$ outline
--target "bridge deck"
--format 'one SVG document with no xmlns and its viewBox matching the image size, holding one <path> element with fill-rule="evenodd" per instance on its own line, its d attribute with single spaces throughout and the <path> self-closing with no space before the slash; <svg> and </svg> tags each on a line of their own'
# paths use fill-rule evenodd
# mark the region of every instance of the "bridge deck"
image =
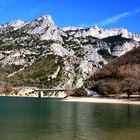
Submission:
<svg viewBox="0 0 140 140">
<path fill-rule="evenodd" d="M 36 89 L 38 90 L 34 90 L 37 91 L 66 91 L 66 89 Z"/>
</svg>

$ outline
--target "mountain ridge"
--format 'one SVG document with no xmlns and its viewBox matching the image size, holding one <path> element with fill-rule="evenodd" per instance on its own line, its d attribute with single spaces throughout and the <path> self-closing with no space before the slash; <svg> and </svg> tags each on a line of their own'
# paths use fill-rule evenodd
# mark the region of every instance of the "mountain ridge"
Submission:
<svg viewBox="0 0 140 140">
<path fill-rule="evenodd" d="M 48 15 L 43 15 L 32 21 L 26 22 L 19 20 L 8 23 L 4 25 L 0 25 L 0 62 L 2 71 L 5 71 L 1 79 L 5 80 L 7 83 L 7 85 L 16 86 L 34 86 L 39 88 L 43 85 L 42 81 L 44 81 L 45 85 L 51 88 L 58 87 L 65 87 L 66 85 L 70 85 L 74 88 L 80 88 L 84 86 L 85 81 L 93 75 L 97 70 L 101 68 L 114 58 L 119 57 L 129 51 L 140 46 L 139 40 L 140 36 L 134 33 L 130 33 L 125 29 L 107 29 L 107 30 L 97 27 L 93 27 L 85 29 L 72 27 L 61 29 L 56 26 L 52 18 Z M 46 65 L 51 66 L 47 69 Z"/>
<path fill-rule="evenodd" d="M 84 32 L 86 30 L 89 32 L 85 35 L 89 36 L 92 35 L 90 36 L 96 37 L 100 39 L 105 38 L 111 36 L 118 35 L 122 35 L 122 37 L 129 38 L 133 39 L 137 41 L 140 41 L 140 35 L 136 33 L 128 32 L 129 31 L 125 28 L 114 28 L 104 29 L 97 26 L 93 26 L 86 28 L 70 26 L 71 27 L 66 27 L 60 28 L 58 29 L 65 31 L 75 31 L 79 32 L 75 35 L 80 34 L 80 31 Z M 46 22 L 45 25 L 46 23 L 45 27 L 42 27 L 42 30 L 47 27 L 52 26 L 53 26 L 54 30 L 57 28 L 58 28 L 55 24 L 51 16 L 49 15 L 45 15 L 41 16 L 31 21 L 24 21 L 19 19 L 14 21 L 12 21 L 6 24 L 2 24 L 0 25 L 0 29 L 5 28 L 7 28 L 9 26 L 16 28 L 13 30 L 16 30 L 22 28 L 22 27 L 32 23 L 32 25 L 36 21 L 42 21 Z M 30 32 L 33 34 L 33 33 L 38 34 L 43 33 L 41 32 L 35 31 L 33 32 L 34 31 Z M 82 33 L 83 35 L 85 34 L 83 33 Z"/>
</svg>

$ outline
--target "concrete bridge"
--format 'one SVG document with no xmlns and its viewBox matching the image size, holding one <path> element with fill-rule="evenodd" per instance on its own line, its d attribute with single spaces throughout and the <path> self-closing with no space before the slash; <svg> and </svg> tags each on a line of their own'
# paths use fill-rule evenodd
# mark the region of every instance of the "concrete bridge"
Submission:
<svg viewBox="0 0 140 140">
<path fill-rule="evenodd" d="M 58 97 L 63 98 L 69 95 L 70 91 L 72 94 L 73 90 L 65 89 L 61 88 L 57 89 L 48 89 L 42 88 L 44 89 L 37 89 L 31 92 L 33 93 L 37 93 L 39 98 L 48 97 Z"/>
</svg>

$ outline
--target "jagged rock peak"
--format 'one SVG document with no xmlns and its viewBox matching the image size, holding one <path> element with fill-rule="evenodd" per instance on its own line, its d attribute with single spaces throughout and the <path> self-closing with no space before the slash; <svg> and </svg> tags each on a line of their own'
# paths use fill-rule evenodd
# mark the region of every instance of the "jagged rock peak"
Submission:
<svg viewBox="0 0 140 140">
<path fill-rule="evenodd" d="M 17 29 L 18 28 L 20 28 L 27 24 L 28 23 L 19 19 L 14 21 L 13 21 L 8 24 L 8 25 L 13 27 Z"/>
<path fill-rule="evenodd" d="M 32 29 L 28 31 L 29 33 L 36 34 L 37 33 L 38 34 L 42 34 L 49 29 L 52 30 L 56 30 L 57 28 L 57 27 L 52 19 L 50 15 L 45 15 L 41 16 L 34 20 L 29 23 L 28 26 L 32 27 Z"/>
<path fill-rule="evenodd" d="M 48 26 L 55 25 L 56 26 L 51 16 L 49 15 L 44 15 L 39 17 L 34 21 L 38 21 L 42 23 L 43 24 L 47 25 Z"/>
<path fill-rule="evenodd" d="M 49 15 L 43 15 L 32 21 L 28 24 L 26 30 L 27 28 L 26 32 L 30 34 L 34 34 L 37 35 L 35 34 L 39 35 L 41 40 L 53 40 L 62 41 L 62 39 L 60 35 L 58 27 L 56 26 L 51 16 Z"/>
<path fill-rule="evenodd" d="M 53 21 L 51 16 L 49 15 L 43 15 L 41 16 L 36 19 L 40 21 L 41 20 L 46 20 Z"/>
<path fill-rule="evenodd" d="M 37 18 L 36 19 L 29 22 L 25 22 L 25 21 L 19 19 L 11 22 L 7 24 L 2 25 L 1 24 L 2 27 L 0 27 L 0 28 L 5 27 L 3 26 L 6 25 L 6 27 L 10 26 L 14 28 L 14 30 L 19 29 L 27 25 L 27 26 L 34 27 L 40 27 L 41 30 L 48 28 L 55 28 L 56 30 L 57 27 L 54 22 L 51 16 L 49 15 L 44 15 L 42 16 L 41 16 Z"/>
<path fill-rule="evenodd" d="M 140 41 L 140 35 L 138 34 L 132 33 L 127 30 L 128 29 L 122 28 L 116 28 L 104 29 L 97 26 L 95 26 L 88 28 L 72 27 L 66 27 L 61 29 L 64 31 L 71 31 L 75 38 L 76 37 L 81 37 L 90 36 L 95 37 L 101 39 L 106 38 L 110 36 L 114 36 L 121 35 L 122 37 L 132 39 L 136 41 Z"/>
<path fill-rule="evenodd" d="M 123 37 L 135 40 L 136 41 L 140 41 L 140 35 L 134 33 L 128 32 L 128 30 L 124 28 L 116 28 L 104 29 L 97 26 L 89 27 L 90 28 L 74 27 L 66 27 L 62 28 L 62 30 L 57 27 L 57 26 L 50 15 L 43 15 L 29 22 L 26 22 L 19 19 L 11 22 L 7 24 L 0 25 L 0 33 L 5 32 L 5 30 L 9 30 L 9 26 L 10 27 L 15 30 L 20 29 L 25 32 L 32 34 L 36 34 L 41 36 L 40 37 L 41 39 L 50 40 L 48 39 L 62 40 L 61 35 L 61 34 L 65 34 L 66 31 L 70 31 L 71 32 L 66 32 L 76 38 L 77 37 L 82 37 L 91 36 L 100 39 L 106 38 L 110 36 L 122 35 L 122 37 Z M 25 28 L 22 28 L 23 27 Z"/>
</svg>

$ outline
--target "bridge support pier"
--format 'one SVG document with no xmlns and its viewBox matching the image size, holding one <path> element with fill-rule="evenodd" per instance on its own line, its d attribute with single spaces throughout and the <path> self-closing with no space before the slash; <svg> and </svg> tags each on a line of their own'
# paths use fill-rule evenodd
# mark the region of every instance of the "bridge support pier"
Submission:
<svg viewBox="0 0 140 140">
<path fill-rule="evenodd" d="M 43 91 L 39 91 L 38 96 L 38 98 L 40 98 L 44 96 L 44 92 Z"/>
<path fill-rule="evenodd" d="M 70 90 L 62 89 L 37 89 L 39 90 L 35 90 L 33 91 L 38 93 L 38 98 L 47 97 L 52 97 L 50 96 L 55 97 L 59 97 L 59 95 L 62 94 L 58 92 L 64 92 L 64 95 L 65 93 L 67 97 L 67 91 L 71 91 Z M 45 93 L 47 92 L 52 92 L 50 93 Z M 62 97 L 63 97 L 63 96 L 62 95 Z"/>
</svg>

